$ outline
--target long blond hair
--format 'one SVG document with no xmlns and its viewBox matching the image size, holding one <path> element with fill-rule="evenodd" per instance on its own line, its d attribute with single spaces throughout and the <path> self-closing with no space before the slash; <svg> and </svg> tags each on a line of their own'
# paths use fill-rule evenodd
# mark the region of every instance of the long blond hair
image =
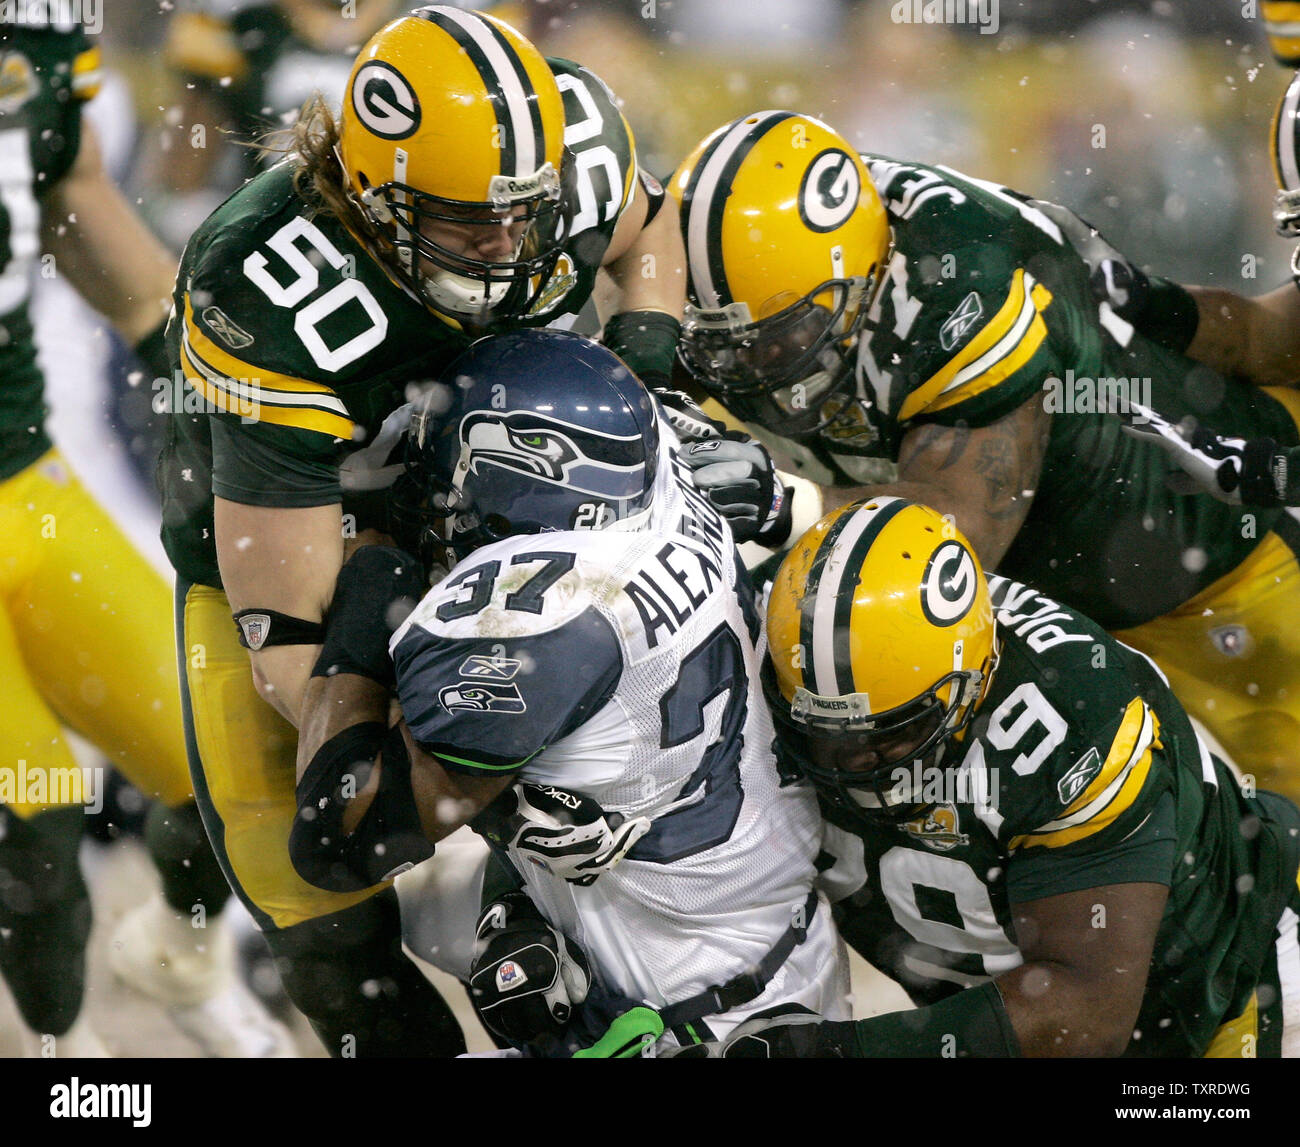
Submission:
<svg viewBox="0 0 1300 1147">
<path fill-rule="evenodd" d="M 346 179 L 338 156 L 339 128 L 328 102 L 316 91 L 304 104 L 287 141 L 280 145 L 294 165 L 294 186 L 301 197 L 367 234 L 371 229 L 346 193 Z"/>
</svg>

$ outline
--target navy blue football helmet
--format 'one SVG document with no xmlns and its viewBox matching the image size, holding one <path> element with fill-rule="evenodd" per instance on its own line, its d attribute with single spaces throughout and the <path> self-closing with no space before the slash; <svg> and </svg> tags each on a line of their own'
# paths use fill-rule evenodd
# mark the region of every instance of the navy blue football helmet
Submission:
<svg viewBox="0 0 1300 1147">
<path fill-rule="evenodd" d="M 448 408 L 446 388 L 426 398 L 415 410 L 408 437 L 408 465 L 423 496 L 424 518 L 452 562 L 487 543 L 507 536 L 579 529 L 634 528 L 650 514 L 659 453 L 659 424 L 655 404 L 643 385 L 613 352 L 570 331 L 527 329 L 477 340 L 443 374 L 452 394 Z"/>
</svg>

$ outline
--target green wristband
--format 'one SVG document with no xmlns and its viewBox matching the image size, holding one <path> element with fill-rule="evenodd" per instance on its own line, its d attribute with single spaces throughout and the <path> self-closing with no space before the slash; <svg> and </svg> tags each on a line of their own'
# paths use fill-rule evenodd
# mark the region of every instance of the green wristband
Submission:
<svg viewBox="0 0 1300 1147">
<path fill-rule="evenodd" d="M 623 312 L 612 316 L 606 324 L 602 337 L 603 344 L 620 357 L 647 387 L 669 387 L 681 326 L 677 319 L 664 312 L 649 310 Z"/>
<path fill-rule="evenodd" d="M 154 378 L 171 379 L 172 365 L 166 349 L 165 336 L 167 323 L 164 319 L 148 334 L 136 343 L 133 349 L 136 356 Z"/>
</svg>

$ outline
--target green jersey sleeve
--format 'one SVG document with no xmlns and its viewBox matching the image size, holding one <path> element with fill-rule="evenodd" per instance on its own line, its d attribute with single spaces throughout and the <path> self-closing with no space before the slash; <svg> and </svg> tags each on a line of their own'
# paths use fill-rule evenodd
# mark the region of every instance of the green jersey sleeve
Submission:
<svg viewBox="0 0 1300 1147">
<path fill-rule="evenodd" d="M 874 298 L 859 346 L 859 368 L 889 431 L 884 438 L 896 444 L 911 426 L 927 422 L 980 427 L 1002 418 L 1042 391 L 1043 379 L 1058 369 L 1057 341 L 1050 334 L 1055 291 L 1042 279 L 1044 257 L 1060 255 L 1055 226 L 1027 203 L 1002 189 L 939 170 L 865 156 L 894 225 L 896 246 Z"/>
</svg>

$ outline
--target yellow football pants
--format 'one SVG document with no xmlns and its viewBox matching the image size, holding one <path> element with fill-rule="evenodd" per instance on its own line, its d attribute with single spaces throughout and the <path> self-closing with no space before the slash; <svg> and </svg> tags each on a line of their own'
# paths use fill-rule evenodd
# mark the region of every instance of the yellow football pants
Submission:
<svg viewBox="0 0 1300 1147">
<path fill-rule="evenodd" d="M 84 799 L 80 784 L 67 783 L 76 763 L 60 727 L 72 728 L 110 757 L 142 792 L 174 807 L 191 799 L 169 618 L 169 593 L 163 579 L 134 548 L 76 478 L 57 450 L 51 450 L 30 466 L 0 483 L 0 778 L 0 799 L 21 818 Z"/>
<path fill-rule="evenodd" d="M 1136 627 L 1114 633 L 1120 640 L 1151 657 L 1165 673 L 1179 702 L 1214 734 L 1242 772 L 1253 777 L 1256 788 L 1279 792 L 1300 804 L 1300 563 L 1292 546 L 1300 546 L 1300 526 L 1291 520 L 1279 528 L 1288 535 L 1296 528 L 1290 546 L 1276 533 L 1270 533 L 1242 564 L 1173 612 Z"/>
<path fill-rule="evenodd" d="M 1151 657 L 1164 671 L 1177 698 L 1220 742 L 1242 772 L 1254 778 L 1256 788 L 1280 792 L 1300 805 L 1300 521 L 1290 515 L 1276 525 L 1242 564 L 1171 613 L 1113 635 Z M 1300 389 L 1265 388 L 1287 410 L 1300 427 Z"/>
<path fill-rule="evenodd" d="M 387 886 L 383 884 L 357 893 L 333 893 L 311 886 L 298 875 L 289 858 L 288 844 L 295 813 L 297 730 L 256 693 L 247 649 L 239 645 L 228 599 L 222 591 L 207 586 L 177 584 L 177 650 L 186 680 L 185 716 L 190 737 L 195 794 L 209 836 L 229 882 L 263 928 L 285 928 L 353 906 Z"/>
</svg>

